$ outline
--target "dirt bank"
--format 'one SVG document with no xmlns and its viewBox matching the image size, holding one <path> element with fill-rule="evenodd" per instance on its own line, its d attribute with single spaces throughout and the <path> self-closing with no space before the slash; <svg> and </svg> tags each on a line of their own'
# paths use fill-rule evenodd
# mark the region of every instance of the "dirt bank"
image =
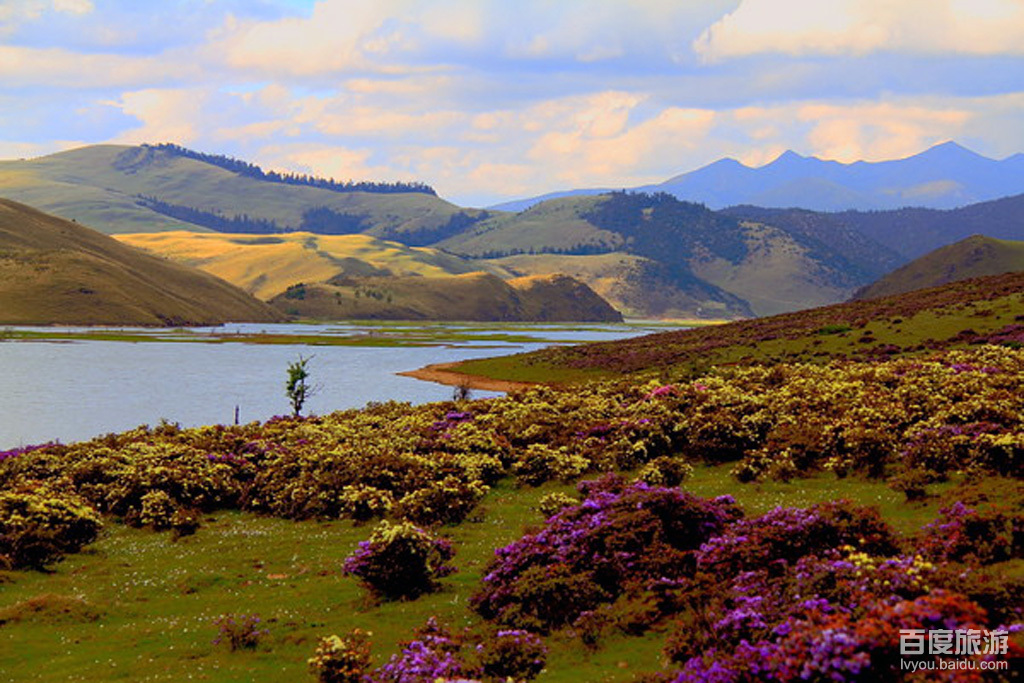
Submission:
<svg viewBox="0 0 1024 683">
<path fill-rule="evenodd" d="M 442 363 L 429 365 L 419 369 L 397 373 L 401 375 L 451 386 L 460 386 L 465 385 L 472 389 L 491 391 L 510 392 L 527 388 L 534 385 L 530 383 L 510 381 L 494 379 L 462 373 L 452 369 L 459 363 Z"/>
</svg>

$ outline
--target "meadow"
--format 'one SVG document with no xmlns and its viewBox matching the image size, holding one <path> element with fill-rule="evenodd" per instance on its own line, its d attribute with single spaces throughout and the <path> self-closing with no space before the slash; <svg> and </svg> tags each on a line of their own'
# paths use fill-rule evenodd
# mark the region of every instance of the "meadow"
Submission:
<svg viewBox="0 0 1024 683">
<path fill-rule="evenodd" d="M 382 681 L 491 680 L 592 681 L 899 680 L 898 630 L 939 627 L 1006 633 L 1009 653 L 986 656 L 1019 665 L 1024 578 L 1024 490 L 1021 479 L 1024 352 L 1004 343 L 925 351 L 908 358 L 879 357 L 716 367 L 695 378 L 687 365 L 562 388 L 540 387 L 498 398 L 422 405 L 387 403 L 311 418 L 276 418 L 265 423 L 183 429 L 166 423 L 76 444 L 31 447 L 0 453 L 0 553 L 7 568 L 0 577 L 0 668 L 15 680 L 259 680 Z"/>
</svg>

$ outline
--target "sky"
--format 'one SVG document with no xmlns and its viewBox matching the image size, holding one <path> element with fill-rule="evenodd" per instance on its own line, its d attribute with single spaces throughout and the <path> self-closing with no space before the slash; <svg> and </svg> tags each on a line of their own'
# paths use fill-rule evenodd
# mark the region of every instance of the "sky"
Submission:
<svg viewBox="0 0 1024 683">
<path fill-rule="evenodd" d="M 88 144 L 176 143 L 199 151 L 228 155 L 274 169 L 352 180 L 414 180 L 429 183 L 447 200 L 469 207 L 579 187 L 623 188 L 661 181 L 728 156 L 756 167 L 787 150 L 845 162 L 902 158 L 950 139 L 994 159 L 1024 151 L 1024 0 L 145 0 L 0 0 L 0 158 L 30 158 Z"/>
</svg>

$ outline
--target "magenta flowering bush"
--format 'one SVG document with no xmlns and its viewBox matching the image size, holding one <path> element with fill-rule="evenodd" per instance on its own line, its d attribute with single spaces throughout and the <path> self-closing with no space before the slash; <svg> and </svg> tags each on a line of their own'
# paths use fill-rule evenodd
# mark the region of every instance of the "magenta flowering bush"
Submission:
<svg viewBox="0 0 1024 683">
<path fill-rule="evenodd" d="M 1013 512 L 989 505 L 982 508 L 972 508 L 959 501 L 950 506 L 940 509 L 940 518 L 925 526 L 918 544 L 919 550 L 932 560 L 943 562 L 964 562 L 977 565 L 990 564 L 1016 558 L 1024 558 L 1024 511 Z"/>
<path fill-rule="evenodd" d="M 358 577 L 371 592 L 385 600 L 410 599 L 440 589 L 439 579 L 454 573 L 456 569 L 447 563 L 454 557 L 455 552 L 450 542 L 434 536 L 428 532 L 407 522 L 391 523 L 385 520 L 377 526 L 369 540 L 360 542 L 358 550 L 345 560 L 343 567 L 344 573 Z"/>
<path fill-rule="evenodd" d="M 565 508 L 549 519 L 541 530 L 527 535 L 510 545 L 498 550 L 483 580 L 483 589 L 472 598 L 473 607 L 484 617 L 509 626 L 543 632 L 571 623 L 584 612 L 622 596 L 629 585 L 688 575 L 695 565 L 694 552 L 741 514 L 731 498 L 704 500 L 675 489 L 654 487 L 642 482 L 627 485 L 620 478 L 606 478 L 579 488 L 588 497 L 580 504 Z"/>
<path fill-rule="evenodd" d="M 450 630 L 439 623 L 435 617 L 431 617 L 423 627 L 417 631 L 414 639 L 402 645 L 401 652 L 391 657 L 388 662 L 374 672 L 371 679 L 374 683 L 435 683 L 439 680 L 446 681 L 474 676 L 477 672 L 475 667 L 465 664 L 462 659 L 462 652 L 465 644 L 462 638 L 452 634 Z"/>
<path fill-rule="evenodd" d="M 898 550 L 898 538 L 874 509 L 855 506 L 847 502 L 841 501 L 816 505 L 810 508 L 777 508 L 757 518 L 742 520 L 730 526 L 723 534 L 712 539 L 701 549 L 698 562 L 701 568 L 720 576 L 731 576 L 763 566 L 768 558 L 773 562 L 792 563 L 809 554 L 815 554 L 848 545 L 873 554 L 895 554 Z"/>
</svg>

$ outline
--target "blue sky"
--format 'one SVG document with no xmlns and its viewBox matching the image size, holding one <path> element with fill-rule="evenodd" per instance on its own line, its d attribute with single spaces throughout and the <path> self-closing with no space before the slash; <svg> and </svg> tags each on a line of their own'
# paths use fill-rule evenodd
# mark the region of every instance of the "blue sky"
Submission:
<svg viewBox="0 0 1024 683">
<path fill-rule="evenodd" d="M 624 187 L 662 180 L 728 155 L 758 166 L 787 149 L 840 161 L 897 159 L 950 139 L 998 159 L 1024 150 L 1024 0 L 326 0 L 0 0 L 0 158 L 30 157 L 91 143 L 175 142 L 198 150 L 231 155 L 274 168 L 352 179 L 423 180 L 453 201 L 474 206 L 571 187 Z"/>
</svg>

